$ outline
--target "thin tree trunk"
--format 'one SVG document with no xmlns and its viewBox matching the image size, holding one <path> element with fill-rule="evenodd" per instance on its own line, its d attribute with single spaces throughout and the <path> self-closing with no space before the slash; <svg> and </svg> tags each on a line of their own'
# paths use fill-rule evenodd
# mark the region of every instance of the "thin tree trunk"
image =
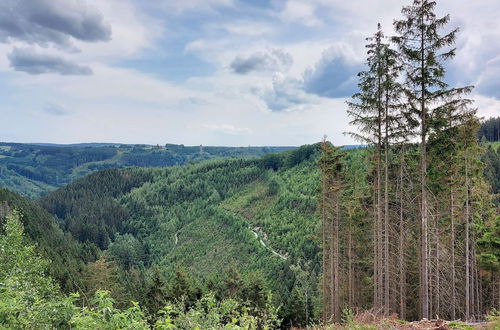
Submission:
<svg viewBox="0 0 500 330">
<path fill-rule="evenodd" d="M 466 320 L 470 320 L 471 312 L 470 307 L 471 309 L 470 302 L 470 289 L 471 291 L 470 278 L 471 274 L 470 269 L 470 241 L 469 243 L 470 238 L 469 219 L 469 187 L 468 168 L 468 164 L 467 155 L 465 155 L 465 163 L 466 195 L 466 199 L 465 204 L 466 208 L 465 213 L 466 235 L 465 242 L 465 259 L 466 263 L 465 268 L 466 273 L 465 278 L 465 316 Z"/>
<path fill-rule="evenodd" d="M 335 208 L 334 229 L 335 234 L 334 241 L 334 287 L 334 318 L 335 322 L 340 322 L 340 301 L 339 278 L 339 261 L 340 253 L 339 249 L 340 211 L 340 192 L 341 191 L 337 190 L 335 198 Z"/>
<path fill-rule="evenodd" d="M 353 306 L 353 296 L 354 292 L 353 283 L 354 282 L 353 278 L 352 259 L 353 259 L 352 252 L 352 217 L 353 216 L 349 215 L 348 234 L 348 287 L 349 285 L 348 292 L 348 306 L 351 307 Z"/>
<path fill-rule="evenodd" d="M 425 47 L 424 43 L 425 37 L 424 30 L 422 27 L 421 31 L 421 75 L 422 79 L 421 86 L 421 135 L 420 152 L 421 150 L 420 161 L 421 201 L 421 296 L 421 312 L 423 318 L 429 318 L 429 272 L 428 268 L 429 262 L 428 257 L 428 211 L 427 188 L 427 150 L 426 139 L 427 133 L 425 91 L 425 81 L 423 78 L 425 75 Z M 423 27 L 423 16 L 422 18 L 422 25 Z"/>
<path fill-rule="evenodd" d="M 374 272 L 373 277 L 373 305 L 376 309 L 378 306 L 378 295 L 379 291 L 378 284 L 378 278 L 379 276 L 378 267 L 378 224 L 377 203 L 376 192 L 374 194 L 373 206 L 374 208 L 373 213 L 374 217 L 373 226 L 373 268 Z"/>
<path fill-rule="evenodd" d="M 327 224 L 326 213 L 325 207 L 326 209 L 326 174 L 323 170 L 322 191 L 322 242 L 323 252 L 322 257 L 323 281 L 323 322 L 326 323 L 328 319 L 328 310 L 329 312 L 328 303 L 328 290 L 327 285 L 328 281 L 327 272 L 327 241 L 326 228 Z"/>
<path fill-rule="evenodd" d="M 332 219 L 331 214 L 331 175 L 325 167 L 323 170 L 322 195 L 322 200 L 323 204 L 322 207 L 323 229 L 323 283 L 323 321 L 326 323 L 331 320 L 332 305 L 331 278 L 332 273 L 331 270 L 331 236 L 333 233 L 331 229 L 332 225 L 331 224 Z"/>
<path fill-rule="evenodd" d="M 336 263 L 338 258 L 336 253 L 337 253 L 336 247 L 337 241 L 337 234 L 335 222 L 336 222 L 336 217 L 333 213 L 331 214 L 330 223 L 331 228 L 330 233 L 331 233 L 330 238 L 331 249 L 330 258 L 331 258 L 330 263 L 330 269 L 331 279 L 330 286 L 331 294 L 330 292 L 331 298 L 331 315 L 336 323 L 337 314 L 336 311 L 337 307 L 336 304 L 336 300 L 338 292 L 335 283 L 337 279 L 337 267 Z M 331 206 L 336 210 L 335 201 L 336 196 L 332 196 L 332 202 L 335 203 Z"/>
<path fill-rule="evenodd" d="M 381 121 L 382 121 L 381 96 L 379 96 L 378 124 L 378 129 L 377 136 L 378 134 L 377 149 L 377 242 L 378 274 L 377 283 L 378 291 L 378 295 L 377 308 L 383 306 L 384 288 L 383 278 L 384 274 L 383 267 L 383 231 L 382 224 L 383 226 L 382 211 L 382 200 L 381 177 L 381 163 L 382 159 L 381 152 L 381 144 L 382 146 L 381 138 L 382 134 Z M 379 89 L 380 87 L 380 76 L 379 78 Z"/>
<path fill-rule="evenodd" d="M 400 297 L 399 301 L 400 305 L 400 318 L 405 320 L 406 314 L 406 309 L 405 290 L 406 286 L 404 260 L 404 246 L 405 240 L 404 227 L 403 194 L 403 151 L 401 152 L 400 169 L 400 191 L 399 202 L 400 206 L 399 219 L 399 293 Z"/>
<path fill-rule="evenodd" d="M 389 262 L 389 195 L 388 188 L 389 177 L 388 154 L 389 150 L 388 131 L 388 105 L 387 92 L 386 95 L 386 100 L 384 118 L 385 118 L 384 147 L 384 310 L 387 315 L 389 313 L 390 301 L 390 294 L 389 287 L 390 283 Z"/>
<path fill-rule="evenodd" d="M 452 314 L 452 320 L 456 320 L 456 292 L 455 283 L 456 279 L 455 260 L 455 238 L 456 234 L 455 232 L 454 217 L 455 219 L 454 210 L 454 199 L 453 188 L 450 188 L 450 214 L 451 220 L 450 218 L 451 224 L 451 288 L 452 292 L 451 296 L 452 300 L 451 302 Z"/>
<path fill-rule="evenodd" d="M 436 217 L 435 228 L 435 242 L 436 254 L 435 277 L 435 293 L 436 301 L 434 309 L 434 314 L 438 316 L 442 316 L 440 312 L 440 273 L 439 271 L 441 266 L 440 263 L 440 244 L 439 239 L 440 237 L 438 225 L 438 217 Z"/>
</svg>

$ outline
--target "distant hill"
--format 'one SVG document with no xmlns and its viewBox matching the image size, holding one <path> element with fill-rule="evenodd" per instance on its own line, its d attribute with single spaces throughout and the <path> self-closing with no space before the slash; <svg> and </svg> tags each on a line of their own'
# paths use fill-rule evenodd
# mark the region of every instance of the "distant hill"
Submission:
<svg viewBox="0 0 500 330">
<path fill-rule="evenodd" d="M 478 132 L 478 135 L 479 139 L 490 142 L 496 142 L 500 141 L 500 117 L 492 117 L 482 122 L 481 126 Z"/>
<path fill-rule="evenodd" d="M 108 143 L 87 143 L 66 145 L 39 143 L 26 144 L 22 143 L 0 143 L 0 185 L 9 189 L 31 198 L 35 198 L 98 170 L 110 168 L 136 167 L 160 167 L 180 165 L 224 157 L 253 157 L 294 149 L 294 147 L 229 147 L 189 146 L 169 144 L 163 146 L 118 144 Z"/>
<path fill-rule="evenodd" d="M 311 274 L 311 283 L 316 283 L 320 264 L 319 248 L 316 235 L 319 222 L 317 215 L 317 197 L 319 193 L 319 171 L 316 164 L 319 151 L 316 144 L 281 153 L 266 155 L 260 158 L 242 159 L 219 159 L 177 167 L 110 169 L 99 171 L 48 194 L 39 200 L 42 206 L 60 219 L 62 228 L 82 243 L 93 243 L 103 250 L 124 269 L 158 269 L 170 280 L 178 266 L 185 267 L 196 280 L 219 282 L 218 278 L 232 265 L 245 274 L 257 273 L 267 287 L 275 293 L 276 305 L 282 305 L 282 317 L 291 318 L 296 314 L 293 305 L 298 285 L 295 281 L 296 271 L 292 265 L 307 261 L 304 265 Z M 133 298 L 139 301 L 143 299 L 140 295 Z"/>
</svg>

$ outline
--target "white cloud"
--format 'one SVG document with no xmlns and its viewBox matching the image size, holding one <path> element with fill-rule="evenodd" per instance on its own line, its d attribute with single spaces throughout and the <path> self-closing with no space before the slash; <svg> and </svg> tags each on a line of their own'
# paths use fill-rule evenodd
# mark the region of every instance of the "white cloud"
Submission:
<svg viewBox="0 0 500 330">
<path fill-rule="evenodd" d="M 316 6 L 312 3 L 306 1 L 292 0 L 288 0 L 280 14 L 280 17 L 285 21 L 302 23 L 304 25 L 310 27 L 314 27 L 319 25 L 323 22 L 316 16 L 315 12 Z"/>
<path fill-rule="evenodd" d="M 87 0 L 88 6 L 99 12 L 112 31 L 111 40 L 92 43 L 72 39 L 73 45 L 80 53 L 59 47 L 35 47 L 37 52 L 62 57 L 73 63 L 92 68 L 93 75 L 64 77 L 52 74 L 32 76 L 11 71 L 6 55 L 15 47 L 26 47 L 25 43 L 18 41 L 0 45 L 0 70 L 8 71 L 0 79 L 1 84 L 10 86 L 1 104 L 0 139 L 9 136 L 19 141 L 24 138 L 18 131 L 25 131 L 25 140 L 62 142 L 113 141 L 132 143 L 161 143 L 253 145 L 293 145 L 316 142 L 326 133 L 335 144 L 351 143 L 342 133 L 349 129 L 344 99 L 339 97 L 349 93 L 355 82 L 351 81 L 366 55 L 365 38 L 373 33 L 378 22 L 382 23 L 387 35 L 391 34 L 393 18 L 400 17 L 400 7 L 410 2 L 397 0 L 363 1 L 315 0 L 272 2 L 268 8 L 257 8 L 237 0 L 200 0 L 145 2 L 137 0 Z M 484 0 L 479 2 L 463 1 L 438 2 L 440 13 L 450 12 L 462 29 L 458 42 L 458 57 L 449 71 L 455 82 L 479 84 L 475 95 L 481 116 L 498 115 L 499 104 L 494 92 L 500 65 L 496 59 L 500 51 L 500 45 L 492 41 L 500 39 L 499 6 L 496 0 Z M 198 60 L 211 68 L 187 78 L 174 79 L 175 66 L 197 65 Z M 247 74 L 234 74 L 231 64 L 238 58 L 250 69 Z M 145 58 L 154 59 L 158 72 L 151 68 L 144 69 Z M 70 110 L 66 116 L 56 116 L 57 105 Z M 278 50 L 292 59 L 283 61 L 272 50 Z M 5 121 L 18 124 L 22 130 L 6 127 Z M 135 67 L 131 58 L 141 63 Z"/>
<path fill-rule="evenodd" d="M 471 97 L 475 100 L 475 105 L 478 109 L 478 116 L 486 118 L 492 117 L 496 117 L 500 116 L 500 100 L 494 98 L 476 94 Z"/>
<path fill-rule="evenodd" d="M 78 56 L 84 60 L 90 60 L 94 59 L 110 61 L 136 56 L 146 49 L 151 49 L 156 47 L 156 41 L 163 35 L 164 31 L 163 23 L 157 19 L 142 13 L 140 9 L 140 5 L 135 3 L 131 0 L 87 0 L 91 5 L 96 7 L 102 13 L 106 20 L 112 26 L 113 32 L 111 40 L 105 43 L 92 44 L 88 43 L 76 42 L 75 45 L 83 51 Z"/>
<path fill-rule="evenodd" d="M 244 57 L 242 56 L 237 56 L 230 64 L 231 69 L 236 73 L 241 74 L 245 74 L 257 71 L 280 72 L 287 71 L 293 62 L 292 56 L 281 49 L 268 49 L 265 51 L 257 52 Z"/>
<path fill-rule="evenodd" d="M 178 1 L 164 0 L 160 0 L 155 4 L 162 8 L 168 13 L 174 13 L 178 15 L 183 13 L 187 11 L 212 11 L 217 8 L 224 7 L 230 7 L 234 5 L 235 1 L 233 0 L 186 0 Z"/>
<path fill-rule="evenodd" d="M 237 135 L 240 134 L 245 134 L 252 133 L 252 129 L 245 127 L 240 127 L 229 124 L 208 124 L 204 125 L 204 127 L 212 131 L 220 132 L 224 133 Z"/>
<path fill-rule="evenodd" d="M 262 21 L 239 20 L 232 22 L 227 22 L 207 25 L 206 29 L 207 28 L 211 30 L 223 30 L 230 34 L 234 35 L 252 37 L 260 37 L 268 35 L 272 35 L 274 33 L 274 29 L 272 25 L 266 22 Z"/>
</svg>

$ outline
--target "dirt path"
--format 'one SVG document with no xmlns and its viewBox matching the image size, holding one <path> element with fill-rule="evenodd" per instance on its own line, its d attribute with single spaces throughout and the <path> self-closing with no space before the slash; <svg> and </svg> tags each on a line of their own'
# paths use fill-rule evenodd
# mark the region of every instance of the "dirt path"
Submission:
<svg viewBox="0 0 500 330">
<path fill-rule="evenodd" d="M 254 235 L 257 240 L 259 240 L 260 244 L 265 248 L 271 252 L 275 255 L 279 257 L 284 260 L 287 260 L 287 256 L 281 254 L 276 251 L 270 247 L 261 239 L 259 235 L 255 230 L 251 229 L 250 229 Z"/>
</svg>

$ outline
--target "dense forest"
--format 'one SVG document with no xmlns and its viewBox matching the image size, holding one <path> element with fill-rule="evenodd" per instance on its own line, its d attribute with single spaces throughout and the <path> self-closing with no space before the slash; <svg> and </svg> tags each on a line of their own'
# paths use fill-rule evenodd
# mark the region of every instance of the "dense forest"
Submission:
<svg viewBox="0 0 500 330">
<path fill-rule="evenodd" d="M 471 322 L 489 322 L 484 327 L 500 328 L 500 149 L 496 138 L 498 117 L 481 122 L 470 96 L 473 86 L 449 86 L 446 81 L 446 62 L 455 56 L 454 44 L 458 30 L 448 28 L 449 16 L 436 17 L 434 1 L 416 0 L 402 9 L 402 17 L 394 21 L 394 36 L 386 37 L 380 25 L 368 41 L 365 71 L 358 73 L 358 91 L 347 103 L 352 126 L 349 134 L 363 144 L 355 148 L 337 147 L 326 139 L 319 143 L 295 148 L 222 148 L 211 147 L 102 145 L 60 146 L 1 144 L 0 149 L 0 184 L 27 196 L 0 187 L 0 327 L 11 329 L 55 328 L 66 329 L 220 329 L 331 328 L 363 329 L 418 328 L 412 321 L 446 319 L 448 323 L 423 324 L 423 328 L 468 329 Z"/>
<path fill-rule="evenodd" d="M 368 167 L 353 177 L 353 169 L 346 170 L 345 154 L 324 141 L 321 160 L 322 177 L 323 261 L 323 320 L 340 322 L 343 308 L 373 308 L 386 314 L 397 313 L 401 319 L 428 319 L 437 315 L 446 319 L 481 320 L 489 312 L 498 308 L 500 292 L 498 243 L 499 225 L 498 206 L 494 205 L 491 186 L 485 181 L 485 168 L 482 157 L 490 164 L 495 164 L 493 147 L 489 146 L 487 155 L 477 139 L 480 122 L 472 100 L 468 98 L 474 86 L 452 87 L 446 81 L 446 63 L 456 55 L 454 45 L 459 28 L 448 28 L 450 16 L 438 17 L 435 12 L 436 1 L 416 0 L 410 5 L 402 8 L 402 18 L 394 20 L 394 35 L 386 38 L 380 24 L 373 36 L 367 38 L 366 70 L 358 74 L 359 90 L 348 103 L 348 113 L 355 129 L 350 136 L 367 144 L 369 152 Z M 360 287 L 359 278 L 371 277 L 370 303 L 359 297 Z M 368 269 L 358 266 L 359 255 L 372 255 Z M 494 192 L 497 187 L 495 165 L 486 174 L 492 182 Z M 495 120 L 483 123 L 490 137 L 497 131 L 488 129 Z M 372 244 L 356 246 L 359 235 Z"/>
<path fill-rule="evenodd" d="M 190 146 L 167 144 L 163 146 L 93 143 L 66 145 L 6 143 L 0 142 L 0 185 L 29 197 L 35 198 L 84 176 L 101 169 L 128 167 L 132 166 L 143 167 L 158 167 L 179 165 L 222 157 L 252 157 L 291 149 L 291 147 L 224 147 L 202 146 Z"/>
<path fill-rule="evenodd" d="M 500 117 L 491 117 L 493 118 L 489 118 L 482 123 L 478 133 L 478 137 L 482 140 L 484 140 L 490 142 L 496 142 L 500 141 Z"/>
<path fill-rule="evenodd" d="M 259 315 L 259 322 L 276 322 L 281 319 L 293 324 L 302 324 L 319 313 L 317 279 L 320 273 L 319 253 L 320 249 L 315 238 L 319 221 L 316 216 L 316 198 L 318 191 L 319 172 L 316 165 L 318 146 L 312 145 L 282 154 L 272 154 L 256 159 L 239 159 L 217 160 L 178 167 L 151 169 L 110 169 L 99 171 L 45 196 L 39 202 L 48 211 L 54 214 L 61 227 L 71 237 L 65 250 L 81 245 L 89 246 L 87 255 L 72 255 L 73 262 L 65 262 L 70 271 L 81 275 L 72 286 L 59 282 L 63 292 L 80 291 L 80 304 L 87 305 L 98 289 L 106 289 L 118 308 L 127 308 L 131 300 L 139 302 L 151 323 L 159 321 L 156 312 L 168 302 L 174 303 L 182 297 L 186 310 L 201 304 L 212 295 L 216 301 L 234 300 L 253 316 Z M 34 203 L 14 194 L 4 197 L 10 209 L 22 209 L 26 207 L 13 202 L 20 199 L 27 205 Z M 29 238 L 31 230 L 24 215 L 21 219 Z M 51 232 L 34 236 L 43 240 L 51 238 Z M 88 263 L 83 270 L 79 267 L 81 261 Z M 98 256 L 89 252 L 102 251 Z M 34 240 L 40 247 L 44 243 Z"/>
<path fill-rule="evenodd" d="M 36 202 L 3 190 L 3 210 L 21 210 L 13 216 L 20 219 L 26 231 L 25 245 L 36 244 L 38 253 L 52 264 L 45 270 L 54 280 L 58 299 L 40 298 L 50 305 L 39 305 L 40 311 L 66 296 L 65 307 L 60 307 L 57 322 L 77 322 L 82 315 L 96 322 L 100 318 L 98 305 L 112 302 L 117 317 L 136 317 L 150 325 L 166 321 L 158 312 L 168 306 L 172 322 L 181 329 L 183 322 L 209 322 L 205 319 L 193 319 L 209 304 L 213 306 L 212 317 L 220 316 L 226 303 L 235 308 L 231 312 L 242 322 L 263 322 L 275 328 L 280 320 L 283 327 L 318 323 L 322 314 L 322 249 L 320 208 L 316 205 L 321 196 L 320 145 L 311 145 L 280 154 L 271 154 L 255 159 L 214 160 L 197 164 L 165 168 L 108 169 L 99 171 L 53 192 Z M 346 300 L 342 305 L 344 318 L 349 316 L 349 312 L 372 307 L 373 255 L 370 234 L 373 224 L 370 209 L 370 148 L 342 150 L 342 177 L 348 178 L 350 188 L 344 187 L 342 199 L 343 229 L 340 242 L 342 274 L 339 284 Z M 499 231 L 497 219 L 496 227 L 482 230 L 480 237 L 486 239 L 485 244 L 478 244 L 477 254 L 498 260 L 498 243 L 487 242 Z M 489 276 L 496 265 L 480 263 L 480 276 Z M 132 314 L 130 301 L 138 301 L 141 314 Z M 7 296 L 19 296 L 17 286 L 1 292 Z M 15 322 L 34 322 L 27 313 Z M 415 313 L 414 300 L 409 299 L 408 313 Z M 82 306 L 94 306 L 95 310 L 80 310 Z M 413 274 L 409 273 L 407 283 L 414 283 Z M 353 285 L 351 299 L 346 286 Z M 79 292 L 79 297 L 67 296 L 73 292 Z"/>
</svg>

